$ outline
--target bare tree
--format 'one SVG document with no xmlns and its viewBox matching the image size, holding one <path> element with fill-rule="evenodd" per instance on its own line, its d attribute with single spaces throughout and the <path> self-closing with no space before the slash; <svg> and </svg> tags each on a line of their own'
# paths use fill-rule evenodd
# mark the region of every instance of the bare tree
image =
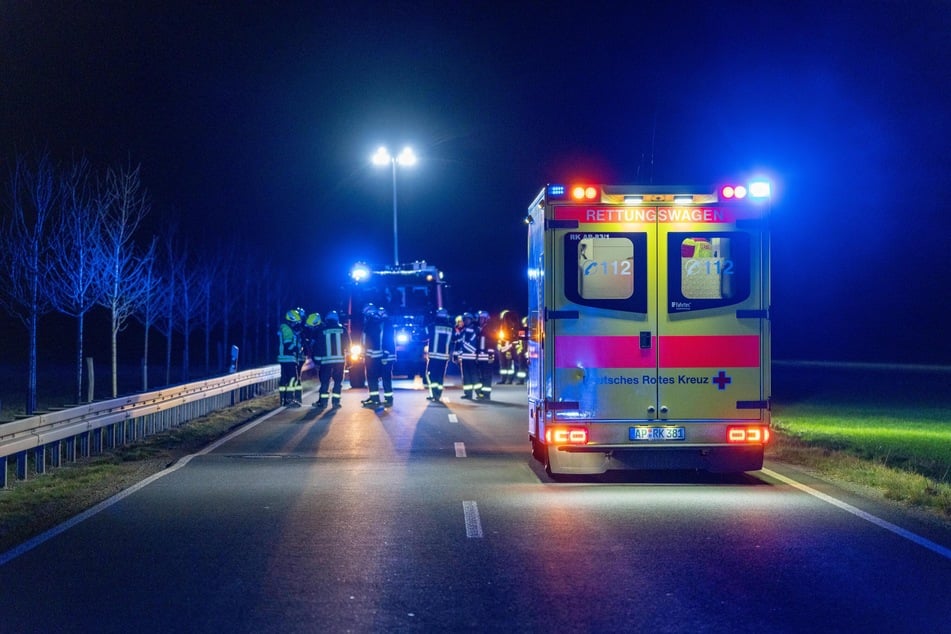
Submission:
<svg viewBox="0 0 951 634">
<path fill-rule="evenodd" d="M 191 334 L 198 325 L 198 317 L 203 313 L 205 300 L 203 292 L 202 279 L 200 268 L 188 263 L 187 256 L 183 254 L 182 258 L 183 266 L 179 269 L 180 273 L 177 286 L 178 290 L 177 300 L 175 304 L 179 323 L 183 337 L 182 380 L 187 382 L 190 377 L 190 360 Z"/>
<path fill-rule="evenodd" d="M 103 291 L 103 263 L 101 247 L 101 219 L 95 208 L 88 161 L 83 159 L 71 167 L 62 180 L 62 214 L 58 229 L 51 235 L 51 248 L 56 257 L 52 258 L 49 274 L 50 299 L 58 311 L 76 319 L 76 403 L 82 402 L 84 323 L 85 314 L 98 304 Z"/>
<path fill-rule="evenodd" d="M 220 272 L 214 289 L 213 302 L 218 310 L 222 328 L 220 345 L 223 351 L 222 362 L 228 357 L 230 349 L 230 331 L 233 315 L 238 305 L 239 298 L 236 292 L 238 284 L 238 276 L 236 272 L 236 240 L 232 239 L 221 245 L 220 244 L 218 260 Z M 221 362 L 219 364 L 219 372 L 224 369 Z"/>
<path fill-rule="evenodd" d="M 107 266 L 104 277 L 107 286 L 99 303 L 110 311 L 111 341 L 112 397 L 118 396 L 117 379 L 117 335 L 126 326 L 129 319 L 146 299 L 144 280 L 148 258 L 137 255 L 133 238 L 135 231 L 149 210 L 146 193 L 141 189 L 139 174 L 140 167 L 116 170 L 108 170 L 99 197 L 98 210 L 102 224 L 102 245 L 104 262 Z"/>
<path fill-rule="evenodd" d="M 174 333 L 178 328 L 176 305 L 179 293 L 179 281 L 184 267 L 184 263 L 178 254 L 178 246 L 176 242 L 177 230 L 177 225 L 173 223 L 166 226 L 165 234 L 162 239 L 165 247 L 164 256 L 160 261 L 161 277 L 164 281 L 161 294 L 157 296 L 161 303 L 156 308 L 156 315 L 155 328 L 166 337 L 165 371 L 165 385 L 171 384 L 171 364 Z"/>
<path fill-rule="evenodd" d="M 204 348 L 205 366 L 204 371 L 206 376 L 211 374 L 211 358 L 210 354 L 211 332 L 220 319 L 220 313 L 213 304 L 212 300 L 218 276 L 222 273 L 221 261 L 216 258 L 204 258 L 197 270 L 197 284 L 200 295 L 200 301 L 202 305 L 201 320 L 204 333 Z"/>
<path fill-rule="evenodd" d="M 143 260 L 142 282 L 144 295 L 136 313 L 137 318 L 143 326 L 142 390 L 147 392 L 149 385 L 148 371 L 149 357 L 149 334 L 163 305 L 164 298 L 162 296 L 165 291 L 163 287 L 164 280 L 160 277 L 156 261 L 157 236 L 153 240 Z"/>
<path fill-rule="evenodd" d="M 19 319 L 27 327 L 29 355 L 27 392 L 25 410 L 28 415 L 35 413 L 37 400 L 37 335 L 39 318 L 52 310 L 47 281 L 51 262 L 55 255 L 51 249 L 51 236 L 61 195 L 54 168 L 47 154 L 42 154 L 31 167 L 24 157 L 17 157 L 10 184 L 11 204 L 11 215 L 0 228 L 0 263 L 9 276 L 0 290 L 0 302 L 5 310 Z"/>
</svg>

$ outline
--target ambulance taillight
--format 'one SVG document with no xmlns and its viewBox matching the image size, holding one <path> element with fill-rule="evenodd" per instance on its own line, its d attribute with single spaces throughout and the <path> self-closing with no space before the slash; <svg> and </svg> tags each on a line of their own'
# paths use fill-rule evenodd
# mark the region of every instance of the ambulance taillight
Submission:
<svg viewBox="0 0 951 634">
<path fill-rule="evenodd" d="M 588 430 L 583 427 L 562 427 L 557 426 L 547 428 L 545 434 L 547 443 L 555 445 L 583 445 L 588 443 Z"/>
<path fill-rule="evenodd" d="M 769 440 L 769 428 L 766 426 L 727 426 L 727 442 L 733 444 L 767 444 Z"/>
</svg>

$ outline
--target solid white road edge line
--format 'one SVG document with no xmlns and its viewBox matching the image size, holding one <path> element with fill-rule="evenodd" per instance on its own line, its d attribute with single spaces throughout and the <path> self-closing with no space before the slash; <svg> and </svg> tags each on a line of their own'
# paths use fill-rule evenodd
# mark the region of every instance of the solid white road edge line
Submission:
<svg viewBox="0 0 951 634">
<path fill-rule="evenodd" d="M 462 502 L 465 520 L 466 534 L 467 538 L 483 538 L 483 533 L 480 518 L 476 501 L 467 500 Z"/>
<path fill-rule="evenodd" d="M 776 479 L 865 520 L 928 549 L 946 558 L 951 560 L 951 550 L 889 522 L 812 488 L 806 485 L 763 467 L 762 472 L 768 476 Z"/>
<path fill-rule="evenodd" d="M 141 481 L 105 500 L 85 511 L 4 553 L 0 554 L 0 566 L 33 549 L 59 534 L 106 509 L 158 479 L 174 472 L 183 467 L 194 457 L 207 454 L 231 439 L 249 430 L 285 409 L 281 407 L 252 422 L 239 428 L 194 454 L 187 455 L 171 466 Z"/>
<path fill-rule="evenodd" d="M 459 423 L 458 418 L 456 414 L 454 414 L 450 413 L 449 415 L 448 413 L 448 421 L 451 423 Z"/>
</svg>

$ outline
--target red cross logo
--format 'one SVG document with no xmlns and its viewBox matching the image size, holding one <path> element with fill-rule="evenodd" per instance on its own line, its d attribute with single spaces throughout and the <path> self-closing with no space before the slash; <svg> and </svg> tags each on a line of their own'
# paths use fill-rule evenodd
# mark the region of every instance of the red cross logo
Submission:
<svg viewBox="0 0 951 634">
<path fill-rule="evenodd" d="M 720 370 L 717 376 L 712 377 L 713 382 L 717 384 L 719 390 L 725 390 L 726 386 L 732 382 L 732 377 L 727 376 L 725 372 Z"/>
</svg>

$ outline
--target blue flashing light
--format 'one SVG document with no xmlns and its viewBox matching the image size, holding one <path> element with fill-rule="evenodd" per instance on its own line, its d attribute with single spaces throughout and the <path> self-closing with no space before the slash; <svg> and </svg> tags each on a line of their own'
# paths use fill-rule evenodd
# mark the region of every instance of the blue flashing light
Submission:
<svg viewBox="0 0 951 634">
<path fill-rule="evenodd" d="M 359 283 L 368 279 L 370 275 L 370 269 L 365 263 L 357 263 L 351 270 L 351 277 L 354 282 Z"/>
<path fill-rule="evenodd" d="M 749 188 L 749 193 L 752 198 L 767 198 L 771 196 L 771 187 L 769 181 L 755 181 L 750 183 Z"/>
<path fill-rule="evenodd" d="M 563 185 L 549 185 L 547 193 L 549 197 L 564 197 L 566 194 L 566 187 Z"/>
</svg>

